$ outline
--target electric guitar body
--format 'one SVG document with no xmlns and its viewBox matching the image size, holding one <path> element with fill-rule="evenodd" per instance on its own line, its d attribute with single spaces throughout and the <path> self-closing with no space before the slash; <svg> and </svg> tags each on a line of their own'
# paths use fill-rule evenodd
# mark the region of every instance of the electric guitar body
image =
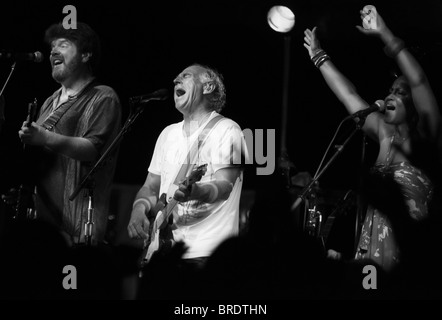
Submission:
<svg viewBox="0 0 442 320">
<path fill-rule="evenodd" d="M 152 256 L 161 252 L 167 252 L 174 244 L 172 231 L 173 229 L 173 210 L 178 202 L 173 198 L 167 203 L 167 194 L 163 192 L 157 203 L 150 218 L 154 222 L 151 222 L 150 235 L 149 239 L 145 240 L 143 249 L 142 258 L 140 264 L 141 270 L 152 258 Z M 201 180 L 207 169 L 207 164 L 204 164 L 195 168 L 185 180 L 180 183 L 190 188 L 196 182 Z"/>
</svg>

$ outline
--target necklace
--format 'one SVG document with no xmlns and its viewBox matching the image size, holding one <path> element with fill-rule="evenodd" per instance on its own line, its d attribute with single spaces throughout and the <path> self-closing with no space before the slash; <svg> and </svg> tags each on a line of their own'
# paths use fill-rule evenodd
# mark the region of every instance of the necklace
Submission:
<svg viewBox="0 0 442 320">
<path fill-rule="evenodd" d="M 395 132 L 395 135 L 394 133 L 393 138 L 392 143 L 396 143 L 394 144 L 399 145 L 406 141 L 408 139 L 408 135 L 407 137 L 400 137 L 402 136 L 398 137 Z"/>
</svg>

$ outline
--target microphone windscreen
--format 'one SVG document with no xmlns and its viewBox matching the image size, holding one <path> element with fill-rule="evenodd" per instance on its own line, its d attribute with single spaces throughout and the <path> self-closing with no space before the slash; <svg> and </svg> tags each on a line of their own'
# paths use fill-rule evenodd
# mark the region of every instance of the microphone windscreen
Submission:
<svg viewBox="0 0 442 320">
<path fill-rule="evenodd" d="M 44 60 L 44 56 L 43 55 L 40 51 L 36 51 L 34 54 L 35 58 L 34 61 L 39 63 L 43 61 Z"/>
<path fill-rule="evenodd" d="M 384 112 L 385 110 L 385 104 L 384 100 L 376 100 L 375 104 L 379 107 L 379 112 Z"/>
</svg>

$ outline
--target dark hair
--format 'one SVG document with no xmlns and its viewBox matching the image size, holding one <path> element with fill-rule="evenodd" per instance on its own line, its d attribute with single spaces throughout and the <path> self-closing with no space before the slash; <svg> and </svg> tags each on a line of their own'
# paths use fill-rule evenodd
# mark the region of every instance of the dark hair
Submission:
<svg viewBox="0 0 442 320">
<path fill-rule="evenodd" d="M 61 38 L 65 38 L 75 43 L 80 53 L 92 53 L 89 61 L 89 65 L 93 74 L 97 69 L 100 61 L 101 55 L 101 46 L 99 38 L 95 31 L 87 24 L 81 22 L 77 22 L 77 29 L 67 29 L 60 23 L 51 25 L 45 32 L 45 40 L 49 45 L 55 40 Z"/>
<path fill-rule="evenodd" d="M 400 80 L 404 82 L 406 91 L 408 92 L 408 97 L 405 99 L 403 101 L 406 111 L 406 121 L 409 126 L 410 130 L 413 131 L 417 129 L 417 125 L 419 120 L 419 115 L 414 104 L 411 92 L 411 89 L 409 84 L 405 76 L 401 75 L 395 80 Z"/>
<path fill-rule="evenodd" d="M 209 100 L 211 104 L 211 108 L 217 112 L 221 112 L 225 105 L 226 101 L 226 90 L 223 82 L 224 80 L 222 75 L 215 69 L 203 64 L 195 63 L 192 65 L 201 67 L 207 70 L 205 73 L 208 79 L 215 84 L 215 89 L 210 96 Z"/>
</svg>

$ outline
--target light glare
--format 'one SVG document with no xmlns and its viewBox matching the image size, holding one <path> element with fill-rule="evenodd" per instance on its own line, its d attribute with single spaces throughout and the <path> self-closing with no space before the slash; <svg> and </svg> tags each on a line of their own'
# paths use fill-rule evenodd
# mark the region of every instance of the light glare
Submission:
<svg viewBox="0 0 442 320">
<path fill-rule="evenodd" d="M 269 11 L 267 17 L 268 23 L 272 29 L 278 32 L 285 33 L 290 31 L 294 27 L 295 23 L 295 16 L 293 12 L 287 7 L 283 6 L 273 6 Z"/>
</svg>

